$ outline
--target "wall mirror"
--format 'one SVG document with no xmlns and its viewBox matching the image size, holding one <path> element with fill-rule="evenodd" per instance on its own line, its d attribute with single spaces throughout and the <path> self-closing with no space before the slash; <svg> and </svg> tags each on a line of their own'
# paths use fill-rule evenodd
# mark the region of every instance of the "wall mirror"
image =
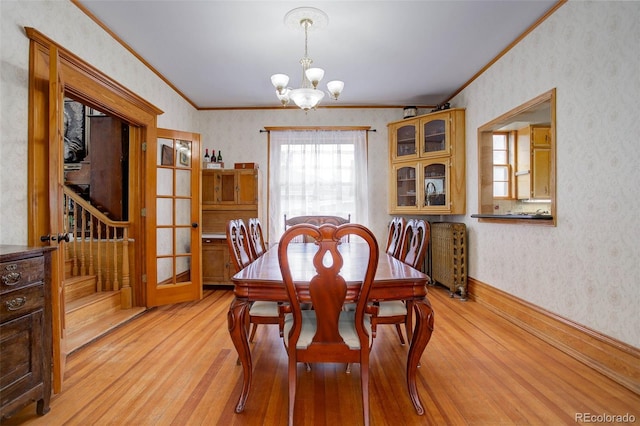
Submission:
<svg viewBox="0 0 640 426">
<path fill-rule="evenodd" d="M 479 212 L 470 216 L 483 221 L 533 224 L 547 226 L 556 226 L 556 168 L 555 155 L 556 151 L 555 120 L 555 88 L 484 124 L 478 130 Z"/>
</svg>

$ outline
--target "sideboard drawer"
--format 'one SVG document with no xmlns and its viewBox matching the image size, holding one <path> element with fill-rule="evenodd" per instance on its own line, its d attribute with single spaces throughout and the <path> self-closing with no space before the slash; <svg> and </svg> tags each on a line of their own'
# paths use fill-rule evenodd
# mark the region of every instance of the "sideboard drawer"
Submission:
<svg viewBox="0 0 640 426">
<path fill-rule="evenodd" d="M 22 287 L 24 287 L 34 282 L 40 281 L 44 281 L 44 257 L 37 257 L 9 262 L 0 263 L 0 294 Z"/>
<path fill-rule="evenodd" d="M 0 322 L 4 322 L 20 316 L 28 314 L 34 310 L 43 308 L 45 303 L 44 292 L 44 285 L 40 283 L 28 287 L 24 287 L 11 292 L 0 295 Z"/>
</svg>

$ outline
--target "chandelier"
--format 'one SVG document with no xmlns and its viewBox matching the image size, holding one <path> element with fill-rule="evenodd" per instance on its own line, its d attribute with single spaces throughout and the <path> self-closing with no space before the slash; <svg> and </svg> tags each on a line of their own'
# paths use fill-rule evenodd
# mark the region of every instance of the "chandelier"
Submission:
<svg viewBox="0 0 640 426">
<path fill-rule="evenodd" d="M 320 68 L 311 68 L 313 61 L 308 55 L 308 33 L 310 29 L 325 27 L 328 22 L 328 16 L 321 10 L 310 7 L 301 7 L 289 11 L 285 16 L 284 23 L 291 27 L 304 29 L 305 39 L 304 57 L 300 61 L 302 68 L 302 83 L 300 88 L 294 89 L 287 86 L 289 82 L 289 76 L 282 74 L 275 74 L 271 76 L 271 81 L 276 89 L 276 95 L 285 108 L 291 100 L 299 107 L 306 111 L 317 106 L 324 97 L 324 92 L 316 87 L 324 76 L 324 70 Z M 335 80 L 327 83 L 328 93 L 332 99 L 337 100 L 344 87 L 344 81 Z"/>
</svg>

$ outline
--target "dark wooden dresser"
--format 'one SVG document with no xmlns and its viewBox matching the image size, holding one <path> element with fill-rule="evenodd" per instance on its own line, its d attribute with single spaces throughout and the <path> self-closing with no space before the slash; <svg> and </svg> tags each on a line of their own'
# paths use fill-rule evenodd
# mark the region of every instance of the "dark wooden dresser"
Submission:
<svg viewBox="0 0 640 426">
<path fill-rule="evenodd" d="M 51 304 L 51 251 L 55 248 L 0 245 L 0 419 L 7 416 L 37 400 L 37 413 L 42 415 L 48 412 L 51 392 L 52 339 Z"/>
</svg>

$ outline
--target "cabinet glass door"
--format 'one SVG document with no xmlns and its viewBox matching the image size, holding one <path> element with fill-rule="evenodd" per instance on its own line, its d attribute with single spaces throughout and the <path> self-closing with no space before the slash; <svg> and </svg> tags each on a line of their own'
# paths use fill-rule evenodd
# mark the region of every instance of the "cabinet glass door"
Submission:
<svg viewBox="0 0 640 426">
<path fill-rule="evenodd" d="M 416 168 L 413 166 L 404 166 L 396 169 L 395 178 L 396 176 L 396 205 L 398 208 L 407 207 L 411 207 L 415 208 L 417 206 L 416 201 L 416 185 L 417 181 L 416 176 Z"/>
<path fill-rule="evenodd" d="M 394 153 L 396 158 L 407 158 L 416 155 L 417 151 L 416 140 L 416 128 L 415 124 L 406 124 L 395 129 L 395 134 L 396 144 Z"/>
<path fill-rule="evenodd" d="M 441 154 L 448 151 L 448 147 L 446 123 L 446 119 L 432 119 L 421 122 L 423 132 L 422 149 L 422 155 L 429 154 Z"/>
<path fill-rule="evenodd" d="M 445 164 L 439 163 L 435 163 L 424 166 L 424 207 L 442 207 L 447 205 L 447 168 Z"/>
</svg>

